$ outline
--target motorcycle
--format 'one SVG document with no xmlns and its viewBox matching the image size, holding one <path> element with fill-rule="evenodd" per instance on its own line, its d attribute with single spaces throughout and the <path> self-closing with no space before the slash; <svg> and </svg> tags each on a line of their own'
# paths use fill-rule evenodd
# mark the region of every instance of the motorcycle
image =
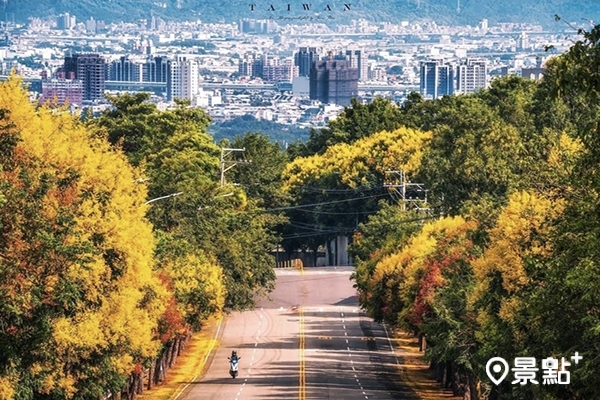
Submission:
<svg viewBox="0 0 600 400">
<path fill-rule="evenodd" d="M 238 374 L 238 369 L 239 359 L 240 361 L 241 357 L 234 357 L 232 358 L 228 357 L 228 359 L 230 362 L 230 367 L 229 374 L 230 374 L 232 378 L 236 378 L 236 377 Z"/>
</svg>

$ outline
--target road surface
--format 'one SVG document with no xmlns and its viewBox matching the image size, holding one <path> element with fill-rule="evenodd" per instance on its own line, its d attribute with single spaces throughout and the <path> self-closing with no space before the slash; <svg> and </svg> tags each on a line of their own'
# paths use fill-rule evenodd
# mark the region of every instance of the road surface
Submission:
<svg viewBox="0 0 600 400">
<path fill-rule="evenodd" d="M 300 399 L 362 400 L 367 399 L 414 399 L 414 394 L 401 383 L 397 372 L 399 361 L 395 355 L 385 327 L 370 320 L 359 309 L 355 290 L 349 278 L 353 267 L 322 267 L 303 270 L 289 269 L 278 270 L 276 288 L 269 299 L 260 300 L 256 310 L 230 314 L 221 328 L 220 347 L 214 351 L 209 368 L 200 380 L 191 384 L 181 398 L 187 400 Z M 232 379 L 228 373 L 229 364 L 226 358 L 236 349 L 240 358 L 238 378 Z"/>
</svg>

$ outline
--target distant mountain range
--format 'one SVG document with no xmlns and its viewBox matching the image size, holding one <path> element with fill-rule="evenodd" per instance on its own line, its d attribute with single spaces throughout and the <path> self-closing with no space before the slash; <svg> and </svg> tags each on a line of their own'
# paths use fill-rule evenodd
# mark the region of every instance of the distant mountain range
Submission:
<svg viewBox="0 0 600 400">
<path fill-rule="evenodd" d="M 153 15 L 168 20 L 201 20 L 205 22 L 230 22 L 245 18 L 263 19 L 271 17 L 279 23 L 305 21 L 303 22 L 347 23 L 353 19 L 364 18 L 371 21 L 384 22 L 414 21 L 427 19 L 443 25 L 476 25 L 484 18 L 488 19 L 490 25 L 500 22 L 535 23 L 548 27 L 567 28 L 562 22 L 555 22 L 554 15 L 558 14 L 564 19 L 580 25 L 596 20 L 600 21 L 600 0 L 575 1 L 571 0 L 373 0 L 148 0 L 0 0 L 0 18 L 24 23 L 30 17 L 46 18 L 67 12 L 77 17 L 78 21 L 92 18 L 109 22 L 148 19 Z M 304 4 L 310 4 L 308 11 Z"/>
</svg>

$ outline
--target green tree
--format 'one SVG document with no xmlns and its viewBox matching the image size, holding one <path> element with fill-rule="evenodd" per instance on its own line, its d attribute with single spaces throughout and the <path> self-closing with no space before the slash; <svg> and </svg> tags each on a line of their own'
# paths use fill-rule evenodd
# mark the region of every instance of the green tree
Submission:
<svg viewBox="0 0 600 400">
<path fill-rule="evenodd" d="M 424 146 L 431 135 L 416 130 L 400 128 L 393 131 L 380 131 L 349 144 L 341 143 L 331 146 L 322 154 L 295 158 L 286 168 L 283 174 L 285 187 L 297 207 L 287 213 L 292 229 L 286 232 L 284 237 L 291 239 L 283 245 L 293 244 L 297 248 L 309 247 L 308 240 L 313 249 L 340 235 L 352 235 L 366 218 L 377 211 L 381 199 L 392 196 L 384 186 L 386 171 L 403 169 L 410 177 L 420 164 Z M 306 237 L 307 242 L 295 239 Z"/>
<path fill-rule="evenodd" d="M 257 200 L 259 206 L 267 208 L 274 208 L 284 205 L 287 200 L 283 189 L 282 173 L 289 160 L 287 155 L 278 143 L 270 141 L 267 135 L 255 132 L 251 132 L 241 136 L 236 136 L 231 144 L 232 148 L 244 148 L 243 158 L 251 162 L 250 164 L 240 165 L 234 168 L 229 172 L 230 180 L 242 186 L 249 197 Z"/>
<path fill-rule="evenodd" d="M 570 172 L 568 184 L 564 189 L 565 210 L 556 227 L 556 234 L 552 236 L 555 247 L 552 257 L 545 263 L 543 279 L 544 284 L 537 286 L 528 304 L 531 310 L 536 313 L 540 333 L 535 339 L 538 354 L 547 353 L 569 357 L 577 351 L 584 357 L 578 366 L 571 368 L 571 386 L 552 389 L 553 398 L 596 398 L 600 387 L 600 380 L 595 372 L 600 368 L 600 361 L 597 356 L 599 350 L 600 315 L 597 310 L 600 299 L 598 264 L 600 253 L 597 245 L 600 232 L 600 220 L 597 211 L 600 206 L 599 141 L 599 125 L 600 107 L 598 102 L 600 75 L 598 67 L 600 60 L 600 26 L 596 25 L 588 32 L 580 30 L 581 39 L 574 44 L 569 51 L 549 61 L 542 88 L 546 94 L 550 94 L 565 107 L 568 125 L 581 144 L 580 156 Z"/>
<path fill-rule="evenodd" d="M 433 195 L 434 204 L 450 214 L 457 214 L 465 201 L 489 194 L 501 204 L 509 190 L 513 187 L 520 170 L 515 160 L 521 159 L 523 150 L 521 144 L 518 130 L 513 126 L 505 124 L 493 110 L 479 98 L 474 95 L 441 98 L 437 108 L 431 143 L 423 159 L 418 179 L 426 185 Z"/>
<path fill-rule="evenodd" d="M 365 105 L 352 98 L 350 106 L 345 107 L 343 112 L 338 115 L 336 119 L 329 121 L 326 128 L 311 131 L 310 137 L 306 144 L 306 153 L 303 155 L 322 154 L 328 148 L 333 145 L 343 143 L 350 144 L 360 139 L 365 138 L 375 133 L 382 131 L 392 131 L 400 127 L 402 123 L 399 107 L 387 99 L 377 97 L 372 102 Z"/>
<path fill-rule="evenodd" d="M 180 262 L 199 260 L 190 264 L 189 268 L 198 268 L 214 262 L 222 268 L 222 277 L 227 293 L 224 306 L 235 310 L 254 306 L 255 294 L 264 294 L 272 290 L 275 277 L 273 269 L 274 261 L 269 251 L 276 247 L 272 230 L 278 222 L 276 218 L 261 212 L 255 199 L 248 199 L 244 188 L 231 186 L 221 187 L 219 180 L 220 149 L 206 132 L 211 119 L 202 109 L 190 107 L 188 101 L 177 101 L 175 108 L 160 112 L 152 105 L 147 105 L 147 97 L 126 95 L 110 99 L 119 113 L 115 116 L 107 112 L 91 125 L 100 133 L 112 138 L 111 143 L 118 147 L 130 139 L 137 145 L 128 147 L 126 153 L 133 163 L 139 164 L 144 170 L 143 177 L 148 179 L 149 198 L 153 201 L 148 215 L 159 235 L 177 247 L 182 240 L 198 248 L 184 247 L 180 250 L 192 251 L 186 256 L 178 255 L 168 271 L 171 275 L 169 279 L 174 284 L 178 282 L 177 271 L 185 275 L 185 270 L 178 267 Z M 255 142 L 249 139 L 252 148 L 259 148 L 264 144 L 259 137 Z M 202 310 L 194 310 L 190 315 L 207 315 Z M 184 302 L 180 307 L 185 306 L 185 296 L 177 294 L 177 299 Z M 130 120 L 140 121 L 133 128 Z"/>
</svg>

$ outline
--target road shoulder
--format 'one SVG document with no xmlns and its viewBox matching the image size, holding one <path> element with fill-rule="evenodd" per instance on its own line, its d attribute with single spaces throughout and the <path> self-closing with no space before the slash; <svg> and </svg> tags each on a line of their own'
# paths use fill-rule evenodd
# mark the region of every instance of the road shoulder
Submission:
<svg viewBox="0 0 600 400">
<path fill-rule="evenodd" d="M 167 373 L 166 380 L 160 384 L 154 386 L 153 389 L 136 396 L 137 400 L 169 400 L 182 399 L 189 388 L 200 380 L 207 367 L 211 363 L 212 357 L 220 342 L 220 337 L 226 317 L 222 318 L 212 318 L 207 321 L 201 331 L 193 334 L 186 347 L 178 358 L 176 365 Z"/>
<path fill-rule="evenodd" d="M 440 384 L 436 382 L 433 371 L 429 369 L 429 365 L 423 360 L 423 353 L 419 351 L 419 347 L 417 338 L 405 332 L 395 332 L 393 335 L 396 354 L 400 362 L 400 375 L 405 384 L 409 388 L 422 400 L 455 399 L 462 398 L 459 396 L 453 396 L 451 390 L 441 388 Z"/>
</svg>

